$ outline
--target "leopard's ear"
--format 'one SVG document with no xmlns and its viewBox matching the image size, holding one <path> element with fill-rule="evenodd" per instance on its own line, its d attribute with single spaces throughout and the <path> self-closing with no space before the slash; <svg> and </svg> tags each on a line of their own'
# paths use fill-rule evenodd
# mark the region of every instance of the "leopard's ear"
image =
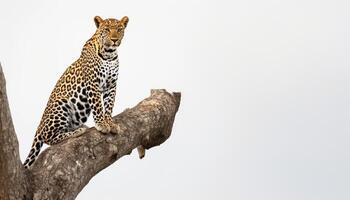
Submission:
<svg viewBox="0 0 350 200">
<path fill-rule="evenodd" d="M 98 29 L 100 25 L 103 21 L 103 19 L 101 17 L 97 16 L 95 16 L 94 19 L 95 24 Z"/>
<path fill-rule="evenodd" d="M 120 20 L 124 27 L 125 28 L 127 26 L 129 19 L 127 16 L 125 16 Z"/>
</svg>

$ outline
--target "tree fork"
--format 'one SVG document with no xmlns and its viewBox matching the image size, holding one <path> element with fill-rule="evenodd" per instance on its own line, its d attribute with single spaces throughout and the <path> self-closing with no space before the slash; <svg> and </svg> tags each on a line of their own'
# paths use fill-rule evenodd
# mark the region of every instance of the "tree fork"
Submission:
<svg viewBox="0 0 350 200">
<path fill-rule="evenodd" d="M 88 129 L 84 134 L 76 138 L 71 138 L 60 143 L 49 147 L 42 152 L 29 170 L 24 168 L 20 160 L 18 143 L 9 108 L 6 92 L 6 87 L 5 80 L 2 69 L 0 64 L 0 200 L 15 199 L 32 199 L 36 200 L 45 199 L 74 199 L 93 176 L 116 161 L 122 156 L 130 154 L 134 148 L 138 148 L 140 154 L 140 158 L 142 158 L 143 149 L 148 149 L 161 144 L 168 139 L 171 134 L 173 123 L 180 104 L 181 93 L 169 93 L 163 89 L 151 90 L 151 95 L 139 103 L 134 108 L 127 109 L 113 118 L 117 128 L 117 134 L 102 134 L 93 127 Z"/>
</svg>

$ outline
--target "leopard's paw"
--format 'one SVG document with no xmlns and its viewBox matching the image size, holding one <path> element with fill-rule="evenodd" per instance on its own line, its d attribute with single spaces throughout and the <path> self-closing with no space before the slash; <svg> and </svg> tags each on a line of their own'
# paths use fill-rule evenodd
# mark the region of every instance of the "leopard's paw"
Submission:
<svg viewBox="0 0 350 200">
<path fill-rule="evenodd" d="M 105 134 L 110 132 L 111 130 L 111 126 L 110 128 L 109 124 L 105 123 L 97 123 L 95 126 L 96 129 L 101 132 Z"/>
</svg>

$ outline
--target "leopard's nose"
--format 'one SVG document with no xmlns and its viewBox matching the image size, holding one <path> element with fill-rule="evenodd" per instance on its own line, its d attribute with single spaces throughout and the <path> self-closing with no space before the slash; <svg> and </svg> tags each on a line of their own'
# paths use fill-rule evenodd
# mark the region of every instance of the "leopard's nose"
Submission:
<svg viewBox="0 0 350 200">
<path fill-rule="evenodd" d="M 113 42 L 114 43 L 118 40 L 117 37 L 111 37 L 111 39 Z"/>
</svg>

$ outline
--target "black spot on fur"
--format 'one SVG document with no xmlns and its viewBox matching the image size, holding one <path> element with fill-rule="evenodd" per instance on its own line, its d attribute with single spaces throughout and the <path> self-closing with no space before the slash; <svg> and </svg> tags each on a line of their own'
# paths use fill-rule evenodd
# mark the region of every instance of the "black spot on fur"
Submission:
<svg viewBox="0 0 350 200">
<path fill-rule="evenodd" d="M 76 103 L 76 99 L 74 98 L 72 98 L 71 101 L 74 105 Z"/>
<path fill-rule="evenodd" d="M 86 91 L 85 87 L 82 91 L 82 93 L 85 97 L 86 95 Z"/>
<path fill-rule="evenodd" d="M 67 103 L 65 106 L 69 111 L 71 108 Z"/>
<path fill-rule="evenodd" d="M 64 105 L 62 108 L 66 113 L 68 111 L 66 107 Z"/>
<path fill-rule="evenodd" d="M 76 112 L 75 115 L 77 121 L 81 120 L 80 119 L 80 116 L 78 112 Z"/>
<path fill-rule="evenodd" d="M 88 120 L 87 119 L 86 117 L 82 117 L 81 121 L 84 123 Z"/>
<path fill-rule="evenodd" d="M 83 97 L 85 96 L 80 95 L 79 97 L 80 101 L 85 102 L 87 102 L 87 98 Z"/>
<path fill-rule="evenodd" d="M 112 57 L 112 61 L 116 60 L 118 57 L 118 55 L 113 58 Z"/>
<path fill-rule="evenodd" d="M 29 161 L 28 165 L 31 166 L 29 165 L 33 165 L 31 164 L 35 161 L 34 160 L 30 160 L 32 161 Z"/>
<path fill-rule="evenodd" d="M 34 153 L 34 149 L 31 149 L 29 154 L 33 154 Z"/>
<path fill-rule="evenodd" d="M 78 101 L 77 106 L 79 110 L 83 110 L 84 108 L 84 106 L 79 102 Z"/>
</svg>

